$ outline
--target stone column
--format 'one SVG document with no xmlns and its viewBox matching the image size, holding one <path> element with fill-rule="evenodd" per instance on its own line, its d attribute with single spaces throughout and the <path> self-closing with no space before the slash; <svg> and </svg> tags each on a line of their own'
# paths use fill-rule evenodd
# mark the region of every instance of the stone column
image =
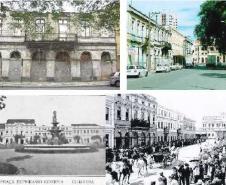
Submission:
<svg viewBox="0 0 226 185">
<path fill-rule="evenodd" d="M 22 80 L 25 81 L 29 81 L 30 80 L 31 70 L 31 60 L 29 59 L 23 59 L 22 64 Z"/>
<path fill-rule="evenodd" d="M 9 64 L 10 60 L 5 58 L 2 58 L 2 78 L 5 80 L 9 79 L 8 78 L 9 68 Z"/>
<path fill-rule="evenodd" d="M 93 78 L 94 82 L 96 80 L 100 80 L 101 78 L 101 53 L 100 53 L 96 51 L 92 52 L 92 57 L 93 73 Z"/>
<path fill-rule="evenodd" d="M 55 75 L 55 60 L 53 59 L 48 59 L 46 63 L 47 67 L 47 80 L 50 81 L 54 81 Z"/>
<path fill-rule="evenodd" d="M 72 80 L 75 81 L 79 81 L 81 80 L 80 71 L 80 57 L 78 52 L 74 51 L 73 55 L 72 53 L 71 56 L 71 72 Z"/>
</svg>

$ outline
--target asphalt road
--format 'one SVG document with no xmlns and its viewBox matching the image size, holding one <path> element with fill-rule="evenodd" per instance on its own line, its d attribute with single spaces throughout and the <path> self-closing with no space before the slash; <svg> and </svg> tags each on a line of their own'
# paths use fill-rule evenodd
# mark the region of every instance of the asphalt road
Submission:
<svg viewBox="0 0 226 185">
<path fill-rule="evenodd" d="M 191 69 L 181 69 L 183 70 L 172 71 L 168 73 L 151 73 L 148 77 L 136 78 L 129 78 L 127 82 L 128 90 L 225 90 L 226 88 L 226 70 L 211 70 Z"/>
</svg>

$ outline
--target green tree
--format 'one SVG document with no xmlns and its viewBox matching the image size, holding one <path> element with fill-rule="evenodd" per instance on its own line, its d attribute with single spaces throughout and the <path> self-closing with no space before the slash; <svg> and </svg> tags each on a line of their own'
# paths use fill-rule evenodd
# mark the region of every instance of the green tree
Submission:
<svg viewBox="0 0 226 185">
<path fill-rule="evenodd" d="M 201 6 L 200 13 L 199 11 L 200 23 L 196 26 L 195 31 L 195 33 L 198 39 L 201 41 L 202 45 L 207 45 L 205 46 L 214 45 L 218 49 L 220 53 L 226 53 L 226 43 L 225 45 L 226 39 L 226 1 L 215 1 L 209 0 L 204 2 Z"/>
</svg>

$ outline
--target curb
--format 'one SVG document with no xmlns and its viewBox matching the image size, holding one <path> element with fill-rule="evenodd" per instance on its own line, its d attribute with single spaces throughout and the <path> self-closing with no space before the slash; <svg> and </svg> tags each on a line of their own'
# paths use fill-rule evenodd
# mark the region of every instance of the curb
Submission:
<svg viewBox="0 0 226 185">
<path fill-rule="evenodd" d="M 108 81 L 97 81 L 93 82 L 60 82 L 62 83 L 54 82 L 44 82 L 40 83 L 36 82 L 17 82 L 19 83 L 11 82 L 4 82 L 0 83 L 0 89 L 1 87 L 4 88 L 27 88 L 25 87 L 32 88 L 49 88 L 66 87 L 85 87 L 102 86 L 106 86 L 110 85 L 110 82 Z"/>
</svg>

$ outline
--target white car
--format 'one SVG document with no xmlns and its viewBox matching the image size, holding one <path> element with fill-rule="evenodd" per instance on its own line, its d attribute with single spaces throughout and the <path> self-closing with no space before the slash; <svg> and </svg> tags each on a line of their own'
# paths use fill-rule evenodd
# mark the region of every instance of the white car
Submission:
<svg viewBox="0 0 226 185">
<path fill-rule="evenodd" d="M 163 65 L 157 64 L 156 68 L 156 72 L 165 72 L 165 67 Z"/>
<path fill-rule="evenodd" d="M 170 72 L 171 70 L 169 65 L 164 65 L 165 69 L 165 72 Z"/>
<path fill-rule="evenodd" d="M 148 76 L 148 72 L 146 68 L 142 66 L 134 65 L 129 65 L 131 66 L 127 66 L 127 77 L 136 76 L 134 77 L 139 77 L 143 76 L 147 77 Z"/>
<path fill-rule="evenodd" d="M 166 65 L 157 64 L 156 68 L 156 72 L 170 72 L 171 70 L 169 65 L 165 64 Z"/>
<path fill-rule="evenodd" d="M 172 70 L 177 70 L 177 66 L 175 65 L 171 65 L 170 68 Z"/>
<path fill-rule="evenodd" d="M 176 64 L 176 69 L 180 70 L 181 68 L 182 70 L 183 66 L 179 64 Z"/>
</svg>

